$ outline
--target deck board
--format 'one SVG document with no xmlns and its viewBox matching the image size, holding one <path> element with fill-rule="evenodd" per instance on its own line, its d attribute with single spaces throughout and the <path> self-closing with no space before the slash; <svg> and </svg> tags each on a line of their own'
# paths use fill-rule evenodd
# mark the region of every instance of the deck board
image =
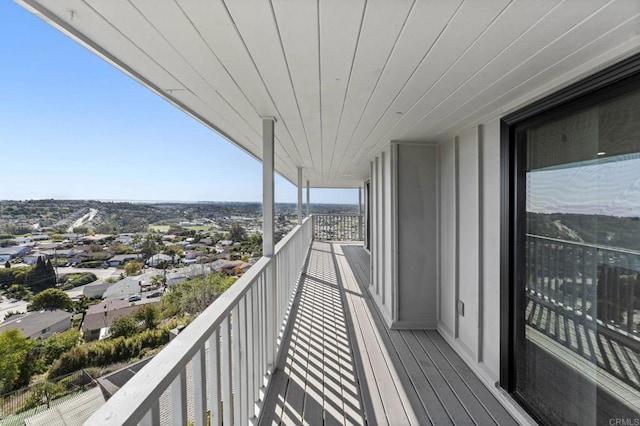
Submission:
<svg viewBox="0 0 640 426">
<path fill-rule="evenodd" d="M 260 424 L 358 425 L 437 424 L 517 424 L 491 393 L 436 331 L 400 331 L 388 329 L 366 290 L 370 273 L 369 254 L 359 245 L 323 242 L 314 242 L 305 272 L 302 277 L 276 370 L 263 407 Z"/>
</svg>

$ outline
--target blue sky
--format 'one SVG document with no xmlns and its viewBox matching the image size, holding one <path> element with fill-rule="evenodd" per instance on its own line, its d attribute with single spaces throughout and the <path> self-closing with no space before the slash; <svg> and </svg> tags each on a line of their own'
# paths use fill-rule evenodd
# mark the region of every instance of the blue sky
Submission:
<svg viewBox="0 0 640 426">
<path fill-rule="evenodd" d="M 595 214 L 628 217 L 640 217 L 640 158 L 636 155 L 623 155 L 623 156 L 600 159 L 590 163 L 544 169 L 533 172 L 527 173 L 527 210 L 532 212 L 547 213 L 557 212 L 583 214 Z"/>
<path fill-rule="evenodd" d="M 60 33 L 11 1 L 0 1 L 0 178 L 0 199 L 89 199 L 208 201 L 258 201 L 262 200 L 260 163 Z M 357 190 L 311 190 L 311 203 L 357 203 Z M 297 190 L 279 175 L 276 179 L 276 202 L 297 202 Z"/>
</svg>

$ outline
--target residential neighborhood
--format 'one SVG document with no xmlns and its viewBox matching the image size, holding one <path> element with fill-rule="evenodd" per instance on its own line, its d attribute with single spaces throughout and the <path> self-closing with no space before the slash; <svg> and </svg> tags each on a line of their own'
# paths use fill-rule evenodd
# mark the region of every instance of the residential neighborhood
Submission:
<svg viewBox="0 0 640 426">
<path fill-rule="evenodd" d="M 96 380 L 127 364 L 151 357 L 252 266 L 262 255 L 261 210 L 251 203 L 155 206 L 119 203 L 120 212 L 116 213 L 109 203 L 46 200 L 42 201 L 0 201 L 0 343 L 26 348 L 19 380 L 0 382 L 0 397 L 7 398 L 15 392 L 32 393 L 43 383 L 55 383 L 81 366 L 92 370 Z M 276 233 L 280 239 L 297 224 L 294 207 L 284 205 L 276 219 Z M 133 218 L 141 211 L 149 215 L 143 229 L 138 229 L 140 222 Z M 105 217 L 121 226 L 105 233 Z M 28 410 L 17 405 L 12 413 L 0 411 L 0 418 L 19 415 L 14 410 Z M 316 206 L 319 211 L 336 209 L 332 206 Z M 43 217 L 56 218 L 56 222 L 46 221 Z"/>
</svg>

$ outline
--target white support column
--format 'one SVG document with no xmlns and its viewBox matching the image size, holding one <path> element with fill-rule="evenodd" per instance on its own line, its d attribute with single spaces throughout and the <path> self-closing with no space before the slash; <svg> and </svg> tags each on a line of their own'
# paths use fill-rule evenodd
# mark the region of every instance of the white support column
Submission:
<svg viewBox="0 0 640 426">
<path fill-rule="evenodd" d="M 278 283 L 276 259 L 274 255 L 275 244 L 274 239 L 274 130 L 275 117 L 263 117 L 263 256 L 270 258 L 271 262 L 265 274 L 266 287 L 267 291 L 266 298 L 266 325 L 267 331 L 266 340 L 266 355 L 267 368 L 270 374 L 275 371 L 276 355 L 276 342 L 278 331 L 277 317 Z"/>
<path fill-rule="evenodd" d="M 307 211 L 307 217 L 310 216 L 310 182 L 308 179 L 306 182 L 306 189 L 307 189 L 306 193 Z"/>
<path fill-rule="evenodd" d="M 363 239 L 363 220 L 362 211 L 363 213 L 362 204 L 362 197 L 363 191 L 362 187 L 359 187 L 358 190 L 358 241 L 362 241 Z"/>
<path fill-rule="evenodd" d="M 298 225 L 301 225 L 303 216 L 302 215 L 302 188 L 303 184 L 302 173 L 302 167 L 298 167 L 297 170 L 298 171 L 297 188 L 298 202 L 297 209 L 298 221 Z"/>
<path fill-rule="evenodd" d="M 275 118 L 271 117 L 263 117 L 263 255 L 267 257 L 272 257 L 274 253 L 274 128 Z"/>
</svg>

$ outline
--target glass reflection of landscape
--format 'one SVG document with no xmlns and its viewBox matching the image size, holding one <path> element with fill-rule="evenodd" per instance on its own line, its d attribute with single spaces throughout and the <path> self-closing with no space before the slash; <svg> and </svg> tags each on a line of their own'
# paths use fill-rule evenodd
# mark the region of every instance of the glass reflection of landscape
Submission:
<svg viewBox="0 0 640 426">
<path fill-rule="evenodd" d="M 640 123 L 640 95 L 636 92 L 528 130 L 522 134 L 526 139 L 526 224 L 523 302 L 524 336 L 518 344 L 518 391 L 543 422 L 553 424 L 610 424 L 611 419 L 637 419 L 640 415 Z"/>
</svg>

